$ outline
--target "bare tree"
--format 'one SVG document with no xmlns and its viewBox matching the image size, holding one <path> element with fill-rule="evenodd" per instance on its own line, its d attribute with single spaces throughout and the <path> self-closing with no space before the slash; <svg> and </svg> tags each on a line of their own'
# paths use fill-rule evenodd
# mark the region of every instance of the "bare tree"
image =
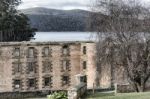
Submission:
<svg viewBox="0 0 150 99">
<path fill-rule="evenodd" d="M 145 85 L 148 80 L 150 76 L 150 33 L 149 35 L 150 16 L 149 9 L 145 8 L 138 0 L 97 0 L 94 7 L 97 14 L 95 17 L 91 17 L 95 20 L 90 24 L 94 25 L 95 28 L 97 32 L 98 43 L 97 45 L 98 59 L 99 66 L 103 65 L 103 63 L 109 63 L 112 69 L 114 68 L 114 65 L 118 65 L 123 66 L 129 79 L 129 81 L 133 87 L 137 92 L 140 92 L 145 90 Z M 98 16 L 99 13 L 103 13 L 107 17 L 102 17 Z"/>
</svg>

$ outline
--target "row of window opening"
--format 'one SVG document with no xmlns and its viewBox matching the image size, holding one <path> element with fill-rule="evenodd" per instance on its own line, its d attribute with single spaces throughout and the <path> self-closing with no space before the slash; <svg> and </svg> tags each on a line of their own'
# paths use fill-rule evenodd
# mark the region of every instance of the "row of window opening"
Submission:
<svg viewBox="0 0 150 99">
<path fill-rule="evenodd" d="M 42 73 L 47 73 L 48 71 L 48 73 L 52 72 L 53 66 L 51 65 L 53 65 L 51 61 L 43 61 L 43 66 L 42 64 L 43 68 L 42 71 L 44 72 Z M 28 73 L 32 72 L 36 73 L 37 70 L 35 70 L 39 67 L 38 66 L 36 62 L 27 62 L 27 71 Z M 71 69 L 71 65 L 70 60 L 64 60 L 62 61 L 61 70 L 64 71 L 70 71 Z M 23 69 L 23 66 L 21 62 L 15 62 L 13 63 L 15 75 L 17 73 L 21 73 Z M 84 66 L 83 66 L 84 68 L 86 67 Z M 85 65 L 87 64 L 82 64 Z"/>
<path fill-rule="evenodd" d="M 52 49 L 51 49 L 48 47 L 44 47 L 42 51 L 43 57 L 46 57 L 51 56 Z M 28 50 L 27 54 L 29 58 L 30 57 L 34 57 L 35 55 L 36 49 L 33 47 L 29 47 Z M 20 57 L 21 55 L 21 53 L 20 48 L 15 48 L 13 54 L 14 57 Z M 62 50 L 62 54 L 65 55 L 69 55 L 70 51 L 69 52 L 69 47 L 65 45 L 66 46 L 63 46 Z"/>
<path fill-rule="evenodd" d="M 36 78 L 29 78 L 31 79 L 27 79 L 27 85 L 28 89 L 35 89 L 37 87 L 37 83 L 35 82 L 38 82 Z M 48 77 L 43 77 L 43 88 L 47 88 L 48 86 L 48 88 L 52 87 L 52 76 Z M 19 79 L 14 79 L 13 82 L 13 86 L 15 90 L 20 89 L 21 89 L 23 85 L 23 81 Z M 70 86 L 70 76 L 61 76 L 62 84 L 62 86 L 67 86 L 65 85 Z"/>
</svg>

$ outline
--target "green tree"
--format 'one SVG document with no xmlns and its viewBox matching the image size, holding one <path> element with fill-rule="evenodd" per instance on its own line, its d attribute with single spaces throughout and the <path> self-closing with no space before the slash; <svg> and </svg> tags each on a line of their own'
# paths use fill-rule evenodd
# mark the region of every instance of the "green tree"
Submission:
<svg viewBox="0 0 150 99">
<path fill-rule="evenodd" d="M 21 0 L 1 0 L 0 3 L 0 41 L 27 41 L 31 39 L 34 36 L 35 32 L 34 34 L 35 29 L 31 28 L 29 23 L 29 19 L 22 13 L 18 12 L 16 8 L 21 2 Z"/>
</svg>

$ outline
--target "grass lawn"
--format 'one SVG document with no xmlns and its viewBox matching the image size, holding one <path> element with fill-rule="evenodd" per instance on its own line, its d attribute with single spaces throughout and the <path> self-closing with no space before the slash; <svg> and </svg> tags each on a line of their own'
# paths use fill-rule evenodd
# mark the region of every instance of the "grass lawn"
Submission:
<svg viewBox="0 0 150 99">
<path fill-rule="evenodd" d="M 115 95 L 113 94 L 115 93 L 96 93 L 93 95 L 89 93 L 90 94 L 86 94 L 88 95 L 84 98 L 81 99 L 150 99 L 150 92 L 146 92 L 144 93 L 119 93 Z"/>
</svg>

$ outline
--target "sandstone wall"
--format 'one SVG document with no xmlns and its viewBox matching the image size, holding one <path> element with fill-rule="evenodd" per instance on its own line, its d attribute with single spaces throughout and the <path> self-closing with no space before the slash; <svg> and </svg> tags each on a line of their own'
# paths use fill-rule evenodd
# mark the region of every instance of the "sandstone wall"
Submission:
<svg viewBox="0 0 150 99">
<path fill-rule="evenodd" d="M 83 74 L 87 76 L 87 85 L 88 87 L 92 87 L 93 83 L 95 83 L 95 73 L 96 69 L 95 60 L 95 43 L 91 42 L 44 42 L 40 43 L 36 42 L 11 42 L 9 43 L 0 43 L 0 92 L 24 91 L 28 91 L 49 90 L 66 90 L 70 87 L 76 85 L 76 82 L 75 75 L 79 74 Z M 51 62 L 51 66 L 52 70 L 49 72 L 43 72 L 43 62 L 45 62 L 46 61 Z M 30 62 L 34 62 L 35 63 L 36 71 L 37 72 L 33 73 L 28 72 L 27 64 Z M 63 60 L 67 60 L 71 61 L 69 63 L 70 69 L 66 71 L 62 71 L 62 62 Z M 44 77 L 51 77 L 51 85 L 48 87 L 44 87 L 44 80 L 43 82 Z M 47 47 L 51 50 L 51 55 L 47 57 L 43 57 L 43 50 L 46 46 Z M 62 46 L 67 45 L 69 49 L 69 55 L 65 56 L 62 55 Z M 21 72 L 17 73 L 13 73 L 15 72 L 14 67 L 14 63 L 17 63 L 18 61 L 21 65 Z M 19 90 L 15 90 L 14 87 L 14 80 L 21 80 L 21 87 Z M 34 48 L 35 54 L 34 58 L 29 58 L 28 55 L 28 49 L 30 48 Z M 69 76 L 69 84 L 65 85 L 62 85 L 62 76 Z M 28 83 L 29 78 L 30 79 L 35 79 L 35 88 L 29 88 Z M 20 56 L 16 58 L 13 54 L 16 47 L 20 49 Z M 87 60 L 87 69 L 83 70 L 83 66 L 82 62 Z M 87 51 L 85 55 L 83 55 L 83 46 L 86 46 Z"/>
</svg>

